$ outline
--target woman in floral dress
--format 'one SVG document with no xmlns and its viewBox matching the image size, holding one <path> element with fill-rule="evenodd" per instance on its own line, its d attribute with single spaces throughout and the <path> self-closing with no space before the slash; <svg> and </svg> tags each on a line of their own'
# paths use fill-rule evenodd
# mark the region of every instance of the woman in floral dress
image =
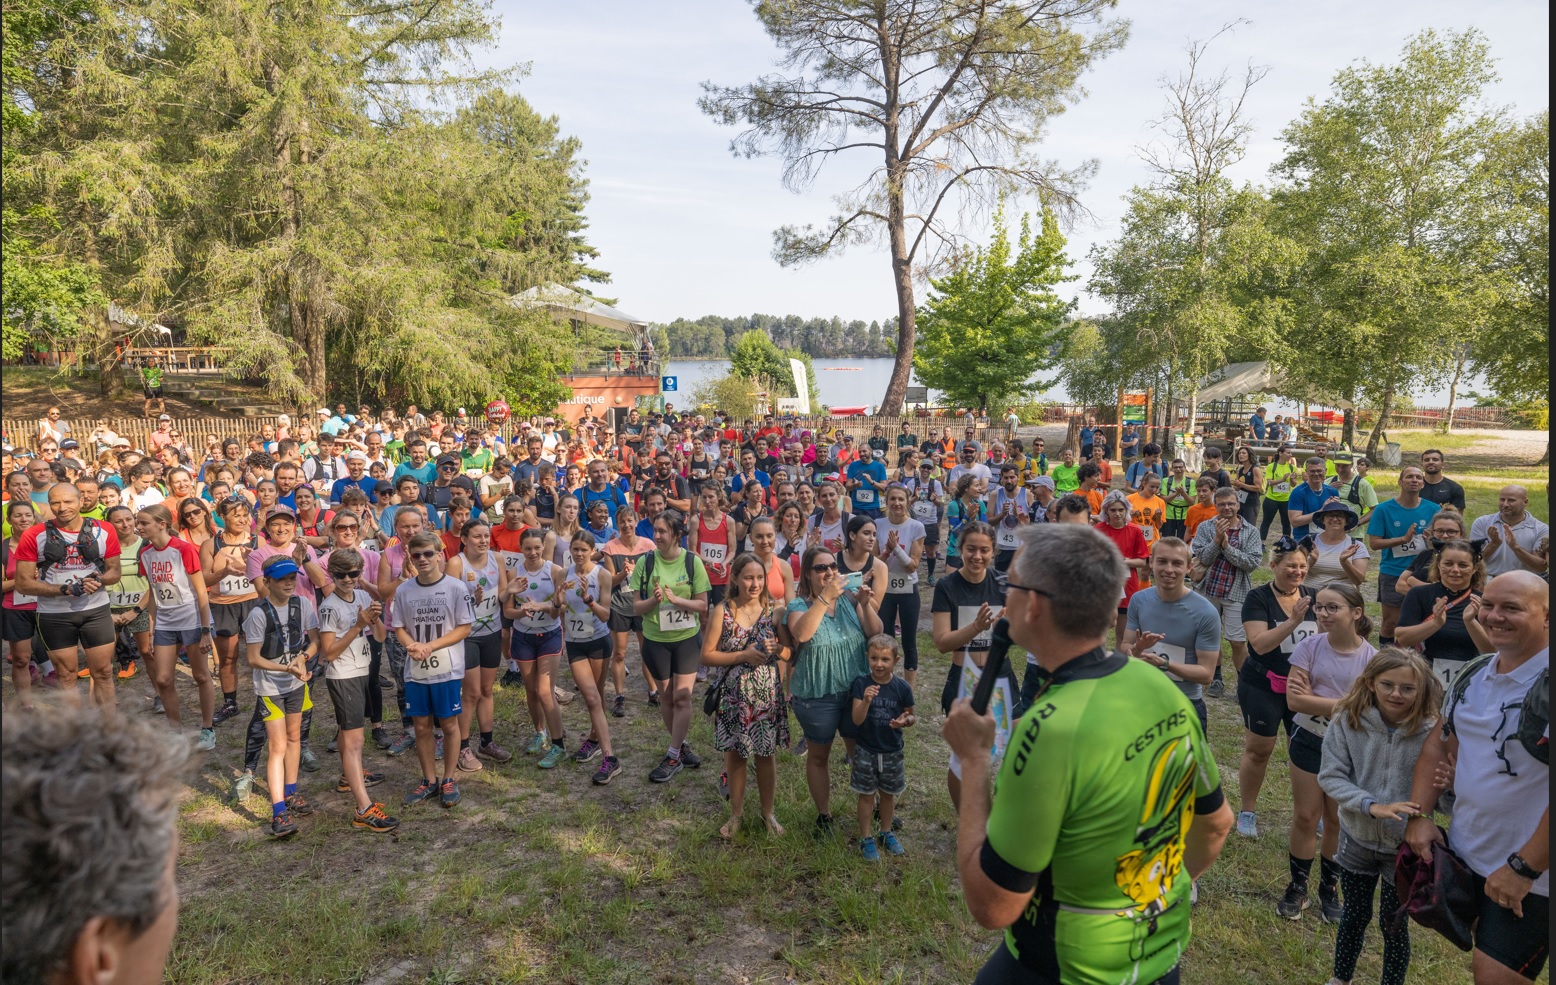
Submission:
<svg viewBox="0 0 1556 985">
<path fill-rule="evenodd" d="M 765 568 L 756 556 L 747 552 L 737 557 L 730 567 L 728 597 L 710 614 L 704 639 L 703 663 L 717 669 L 707 684 L 718 694 L 714 717 L 715 747 L 724 753 L 731 817 L 720 829 L 721 838 L 732 839 L 740 827 L 746 783 L 746 760 L 754 756 L 762 818 L 772 835 L 784 833 L 774 814 L 776 750 L 789 744 L 787 709 L 777 663 L 788 658 L 788 651 L 779 640 L 772 599 L 767 594 Z"/>
</svg>

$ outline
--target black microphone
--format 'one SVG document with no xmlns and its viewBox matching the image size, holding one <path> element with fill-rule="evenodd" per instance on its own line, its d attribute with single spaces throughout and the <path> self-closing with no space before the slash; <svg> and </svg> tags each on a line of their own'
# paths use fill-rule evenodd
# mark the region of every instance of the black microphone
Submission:
<svg viewBox="0 0 1556 985">
<path fill-rule="evenodd" d="M 971 700 L 972 709 L 979 715 L 985 714 L 997 680 L 1002 674 L 1005 661 L 1012 642 L 1009 636 L 1009 620 L 1001 617 L 992 628 L 991 644 L 982 669 L 982 673 Z"/>
</svg>

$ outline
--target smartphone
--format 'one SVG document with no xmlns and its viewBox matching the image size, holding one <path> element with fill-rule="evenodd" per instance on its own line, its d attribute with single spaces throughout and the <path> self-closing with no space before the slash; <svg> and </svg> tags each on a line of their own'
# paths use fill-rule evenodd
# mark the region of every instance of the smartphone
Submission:
<svg viewBox="0 0 1556 985">
<path fill-rule="evenodd" d="M 991 644 L 982 669 L 982 673 L 971 699 L 972 708 L 979 715 L 985 714 L 995 686 L 1003 671 L 1003 666 L 1012 643 L 1009 637 L 1009 623 L 1007 618 L 1001 618 L 992 626 Z"/>
</svg>

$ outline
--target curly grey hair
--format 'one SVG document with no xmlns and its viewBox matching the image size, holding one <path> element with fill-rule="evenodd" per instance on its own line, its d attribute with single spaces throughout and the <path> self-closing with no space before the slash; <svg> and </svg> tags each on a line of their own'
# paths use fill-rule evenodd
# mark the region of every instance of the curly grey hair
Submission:
<svg viewBox="0 0 1556 985">
<path fill-rule="evenodd" d="M 95 707 L 43 706 L 36 711 L 8 711 L 0 724 L 0 822 L 6 834 L 0 841 L 0 981 L 50 982 L 68 965 L 69 954 L 89 918 L 105 917 L 137 936 L 146 930 L 172 901 L 165 892 L 166 865 L 175 840 L 178 803 L 191 750 L 189 743 L 147 723 L 103 713 Z"/>
<path fill-rule="evenodd" d="M 1069 637 L 1088 638 L 1104 634 L 1113 624 L 1128 572 L 1121 553 L 1110 539 L 1089 526 L 1047 523 L 1026 525 L 1018 531 L 1023 544 L 1011 566 L 1012 580 L 1041 591 L 1049 600 L 1048 610 L 1058 628 Z"/>
</svg>

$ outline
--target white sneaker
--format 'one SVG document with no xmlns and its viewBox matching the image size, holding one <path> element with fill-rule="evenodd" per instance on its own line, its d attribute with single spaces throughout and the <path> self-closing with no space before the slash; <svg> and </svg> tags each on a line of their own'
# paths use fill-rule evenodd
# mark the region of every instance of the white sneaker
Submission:
<svg viewBox="0 0 1556 985">
<path fill-rule="evenodd" d="M 196 748 L 200 751 L 213 751 L 216 747 L 216 737 L 214 728 L 202 728 L 199 733 L 199 737 Z"/>
<path fill-rule="evenodd" d="M 1190 898 L 1191 906 L 1197 905 L 1199 898 L 1197 879 L 1196 880 L 1191 881 L 1191 891 Z"/>
<path fill-rule="evenodd" d="M 1240 811 L 1237 816 L 1236 825 L 1236 831 L 1238 835 L 1249 838 L 1257 838 L 1258 832 L 1255 812 L 1249 811 Z"/>
</svg>

